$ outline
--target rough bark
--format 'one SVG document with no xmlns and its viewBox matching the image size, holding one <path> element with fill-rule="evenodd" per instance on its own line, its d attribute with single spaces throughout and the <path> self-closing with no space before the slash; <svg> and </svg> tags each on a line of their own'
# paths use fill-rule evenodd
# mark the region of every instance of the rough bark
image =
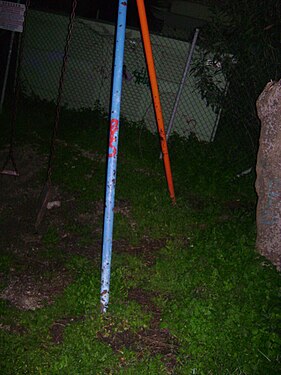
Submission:
<svg viewBox="0 0 281 375">
<path fill-rule="evenodd" d="M 275 83 L 271 82 L 267 84 L 257 101 L 257 111 L 261 124 L 261 129 L 256 170 L 257 174 L 256 185 L 256 189 L 258 197 L 257 211 L 256 215 L 257 221 L 257 235 L 256 246 L 259 253 L 266 257 L 276 266 L 278 270 L 281 270 L 281 80 Z"/>
</svg>

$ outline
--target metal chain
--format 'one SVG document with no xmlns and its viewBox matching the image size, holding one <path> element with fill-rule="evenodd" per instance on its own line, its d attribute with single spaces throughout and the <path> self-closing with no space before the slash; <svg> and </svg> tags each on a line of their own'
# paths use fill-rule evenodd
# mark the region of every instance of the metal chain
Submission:
<svg viewBox="0 0 281 375">
<path fill-rule="evenodd" d="M 72 5 L 72 9 L 69 23 L 68 27 L 68 31 L 64 51 L 64 55 L 59 83 L 58 95 L 57 97 L 55 118 L 53 131 L 51 139 L 50 150 L 48 165 L 47 176 L 47 180 L 49 184 L 51 183 L 52 169 L 52 164 L 54 159 L 55 151 L 55 143 L 57 136 L 59 124 L 61 105 L 65 75 L 66 71 L 66 67 L 68 59 L 68 55 L 72 33 L 74 23 L 75 15 L 77 4 L 77 0 L 73 0 Z"/>
<path fill-rule="evenodd" d="M 16 75 L 14 89 L 14 98 L 13 102 L 11 126 L 10 141 L 9 152 L 7 161 L 11 160 L 15 168 L 15 163 L 13 155 L 14 142 L 15 134 L 15 128 L 18 110 L 19 97 L 20 91 L 20 80 L 24 48 L 24 43 L 26 31 L 27 18 L 28 12 L 30 5 L 30 0 L 27 0 L 25 6 L 24 21 L 23 26 L 23 30 L 21 34 L 19 34 L 19 41 L 18 39 L 19 46 L 19 50 L 17 59 L 16 70 Z"/>
</svg>

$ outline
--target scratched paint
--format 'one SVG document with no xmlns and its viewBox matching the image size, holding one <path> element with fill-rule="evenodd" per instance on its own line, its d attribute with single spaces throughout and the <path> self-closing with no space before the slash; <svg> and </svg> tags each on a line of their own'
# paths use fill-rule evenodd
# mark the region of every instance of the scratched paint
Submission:
<svg viewBox="0 0 281 375">
<path fill-rule="evenodd" d="M 108 307 L 109 299 L 112 248 L 114 213 L 114 206 L 117 166 L 119 127 L 120 109 L 122 86 L 124 52 L 126 24 L 127 2 L 119 0 L 118 20 L 117 20 L 115 52 L 112 93 L 111 114 L 108 151 L 107 168 L 106 193 L 104 216 L 103 243 L 102 256 L 101 279 L 101 289 L 100 294 L 101 312 L 105 313 Z"/>
<path fill-rule="evenodd" d="M 109 144 L 109 149 L 110 151 L 108 155 L 109 158 L 116 156 L 117 152 L 117 148 L 116 145 L 119 128 L 119 120 L 114 118 L 115 119 L 111 119 L 110 127 Z"/>
</svg>

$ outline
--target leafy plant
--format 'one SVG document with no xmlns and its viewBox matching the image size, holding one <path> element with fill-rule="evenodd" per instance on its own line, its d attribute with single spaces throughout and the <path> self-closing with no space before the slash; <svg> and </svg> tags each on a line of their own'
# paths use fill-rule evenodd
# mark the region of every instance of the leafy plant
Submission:
<svg viewBox="0 0 281 375">
<path fill-rule="evenodd" d="M 223 2 L 218 6 L 213 5 L 209 7 L 213 15 L 211 20 L 201 31 L 199 44 L 203 51 L 197 61 L 194 71 L 202 96 L 216 112 L 222 107 L 225 112 L 221 126 L 227 129 L 227 134 L 243 142 L 246 137 L 249 141 L 248 145 L 255 153 L 257 137 L 259 133 L 259 126 L 256 115 L 255 103 L 258 96 L 267 82 L 271 80 L 276 80 L 280 78 L 281 61 L 280 34 L 281 4 L 273 0 L 268 1 L 258 0 L 250 0 L 234 1 L 228 0 Z M 226 84 L 222 84 L 222 77 Z"/>
</svg>

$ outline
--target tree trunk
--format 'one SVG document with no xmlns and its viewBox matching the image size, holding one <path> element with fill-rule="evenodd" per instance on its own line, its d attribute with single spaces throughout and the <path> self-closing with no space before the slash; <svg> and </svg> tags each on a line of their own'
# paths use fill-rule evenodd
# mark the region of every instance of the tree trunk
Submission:
<svg viewBox="0 0 281 375">
<path fill-rule="evenodd" d="M 260 142 L 259 147 L 256 170 L 257 174 L 256 185 L 256 189 L 258 197 L 257 212 L 257 235 L 256 246 L 259 253 L 266 257 L 276 266 L 279 271 L 281 270 L 281 80 L 275 83 L 271 82 L 267 84 L 257 101 L 257 111 L 261 124 Z"/>
</svg>

